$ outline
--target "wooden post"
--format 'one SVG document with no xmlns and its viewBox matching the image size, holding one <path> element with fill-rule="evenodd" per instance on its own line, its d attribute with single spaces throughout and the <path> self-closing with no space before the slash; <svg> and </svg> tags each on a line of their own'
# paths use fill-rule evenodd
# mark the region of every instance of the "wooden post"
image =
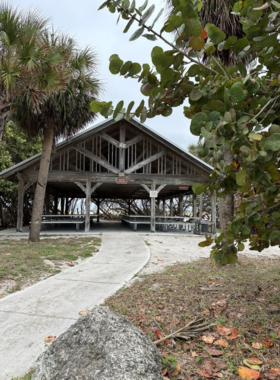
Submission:
<svg viewBox="0 0 280 380">
<path fill-rule="evenodd" d="M 183 194 L 180 194 L 179 199 L 179 216 L 182 217 L 183 215 Z"/>
<path fill-rule="evenodd" d="M 197 217 L 197 198 L 196 194 L 193 194 L 193 217 Z"/>
<path fill-rule="evenodd" d="M 120 172 L 124 172 L 125 170 L 125 152 L 126 152 L 124 148 L 125 146 L 126 133 L 125 126 L 121 126 L 120 129 L 120 138 L 119 155 L 119 168 Z"/>
<path fill-rule="evenodd" d="M 155 211 L 156 199 L 155 197 L 151 197 L 151 232 L 154 233 L 155 231 Z M 155 184 L 152 184 L 151 189 L 153 191 L 155 191 L 156 187 L 155 188 Z"/>
<path fill-rule="evenodd" d="M 91 197 L 91 183 L 92 182 L 88 181 L 86 183 L 86 209 L 85 226 L 85 232 L 89 232 L 90 230 L 90 215 Z"/>
<path fill-rule="evenodd" d="M 170 200 L 170 216 L 173 216 L 173 197 L 171 197 Z"/>
<path fill-rule="evenodd" d="M 131 215 L 131 199 L 129 199 L 128 202 L 128 215 Z"/>
<path fill-rule="evenodd" d="M 54 208 L 54 214 L 57 215 L 58 209 L 58 195 L 56 191 L 55 195 Z"/>
<path fill-rule="evenodd" d="M 65 215 L 69 215 L 69 199 L 67 196 L 65 199 Z"/>
<path fill-rule="evenodd" d="M 17 232 L 22 232 L 23 222 L 23 209 L 24 191 L 24 183 L 22 179 L 19 179 L 18 186 L 18 200 L 17 219 Z"/>
<path fill-rule="evenodd" d="M 199 210 L 199 218 L 202 219 L 203 211 L 203 193 L 201 193 L 199 199 L 200 199 Z"/>
<path fill-rule="evenodd" d="M 215 190 L 211 196 L 211 222 L 213 223 L 212 228 L 212 233 L 215 234 L 216 232 L 216 193 Z"/>
<path fill-rule="evenodd" d="M 61 215 L 64 215 L 65 213 L 65 204 L 64 195 L 62 195 L 61 200 Z"/>
<path fill-rule="evenodd" d="M 166 207 L 166 200 L 167 199 L 163 198 L 163 214 L 165 217 Z"/>
<path fill-rule="evenodd" d="M 48 187 L 46 188 L 45 203 L 45 211 L 48 216 L 50 213 L 50 195 Z"/>
<path fill-rule="evenodd" d="M 96 203 L 97 207 L 97 222 L 101 221 L 100 220 L 100 199 L 98 198 Z"/>
</svg>

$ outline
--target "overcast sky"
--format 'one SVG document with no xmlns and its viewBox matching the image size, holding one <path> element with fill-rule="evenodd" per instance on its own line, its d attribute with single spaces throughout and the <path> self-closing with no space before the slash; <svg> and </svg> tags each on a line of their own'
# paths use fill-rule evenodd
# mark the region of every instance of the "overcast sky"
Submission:
<svg viewBox="0 0 280 380">
<path fill-rule="evenodd" d="M 131 78 L 126 79 L 118 75 L 112 75 L 108 69 L 109 57 L 113 54 L 118 54 L 122 60 L 143 63 L 150 63 L 150 52 L 153 47 L 155 42 L 148 41 L 146 38 L 142 37 L 133 42 L 129 42 L 129 38 L 137 27 L 137 24 L 131 28 L 127 34 L 122 33 L 126 23 L 122 19 L 116 26 L 117 15 L 111 13 L 105 8 L 100 11 L 96 11 L 105 0 L 18 0 L 12 2 L 22 9 L 35 9 L 40 11 L 43 16 L 48 17 L 55 28 L 67 33 L 72 37 L 74 37 L 81 48 L 89 45 L 93 48 L 97 54 L 99 63 L 99 77 L 105 86 L 105 90 L 102 96 L 103 100 L 112 101 L 115 106 L 119 100 L 124 100 L 126 107 L 131 100 L 134 100 L 137 106 L 142 98 L 139 83 Z M 189 131 L 189 120 L 184 117 L 182 107 L 173 108 L 173 114 L 169 117 L 165 118 L 161 116 L 146 120 L 145 124 L 155 130 L 160 134 L 182 148 L 187 149 L 188 145 L 197 142 L 197 137 L 193 136 Z M 164 8 L 164 0 L 150 0 L 149 4 L 156 4 L 156 9 L 150 20 L 153 20 L 161 8 Z M 156 25 L 158 30 L 161 27 L 164 17 L 163 15 Z M 138 6 L 142 5 L 145 0 L 136 0 Z M 164 44 L 156 40 L 156 44 L 164 48 Z M 103 117 L 99 116 L 96 122 L 98 123 L 102 121 Z"/>
</svg>

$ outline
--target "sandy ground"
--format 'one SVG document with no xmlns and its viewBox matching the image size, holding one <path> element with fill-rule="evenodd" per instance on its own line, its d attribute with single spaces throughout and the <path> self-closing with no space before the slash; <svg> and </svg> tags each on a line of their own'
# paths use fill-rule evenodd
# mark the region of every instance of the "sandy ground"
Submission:
<svg viewBox="0 0 280 380">
<path fill-rule="evenodd" d="M 179 263 L 187 263 L 203 258 L 209 258 L 211 249 L 211 247 L 206 247 L 202 248 L 198 246 L 198 243 L 206 239 L 202 236 L 180 236 L 144 235 L 140 235 L 141 237 L 150 248 L 151 258 L 148 264 L 139 272 L 138 276 L 154 273 L 162 270 L 168 266 Z M 252 257 L 256 257 L 280 259 L 280 249 L 278 246 L 269 248 L 261 252 L 251 251 L 249 249 L 249 245 L 247 244 L 244 251 L 240 254 Z"/>
</svg>

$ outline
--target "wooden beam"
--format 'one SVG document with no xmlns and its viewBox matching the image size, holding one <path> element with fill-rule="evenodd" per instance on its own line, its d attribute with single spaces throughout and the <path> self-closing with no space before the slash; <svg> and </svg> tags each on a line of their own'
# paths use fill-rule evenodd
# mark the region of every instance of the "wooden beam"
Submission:
<svg viewBox="0 0 280 380">
<path fill-rule="evenodd" d="M 90 214 L 91 196 L 91 182 L 88 181 L 86 184 L 86 208 L 85 225 L 85 232 L 89 232 L 90 230 Z"/>
<path fill-rule="evenodd" d="M 164 184 L 160 185 L 156 190 L 158 194 L 166 185 L 167 184 Z"/>
<path fill-rule="evenodd" d="M 138 173 L 132 173 L 125 176 L 128 182 L 133 181 L 130 183 L 151 185 L 153 183 L 178 186 L 182 185 L 191 186 L 195 183 L 202 183 L 200 184 L 208 183 L 210 179 L 209 176 L 197 175 L 166 175 Z M 53 170 L 49 172 L 48 179 L 49 182 L 63 182 L 67 183 L 84 182 L 88 180 L 95 183 L 97 182 L 108 183 L 116 183 L 117 178 L 120 178 L 114 173 L 102 173 L 86 171 L 87 172 L 79 171 L 65 171 Z M 38 177 L 38 171 L 34 170 L 27 170 L 22 173 L 22 178 L 25 182 L 30 181 L 36 181 Z"/>
<path fill-rule="evenodd" d="M 203 212 L 203 193 L 201 193 L 199 197 L 199 218 L 203 219 L 202 218 Z"/>
<path fill-rule="evenodd" d="M 19 179 L 18 186 L 18 199 L 17 218 L 17 230 L 18 232 L 22 232 L 23 222 L 23 210 L 24 192 L 24 183 L 22 179 Z"/>
<path fill-rule="evenodd" d="M 215 234 L 216 234 L 216 194 L 215 189 L 213 193 L 211 196 L 211 221 L 213 224 L 212 229 L 212 233 Z"/>
<path fill-rule="evenodd" d="M 119 168 L 120 172 L 124 172 L 125 170 L 125 146 L 126 130 L 125 126 L 121 126 L 120 129 L 120 140 L 119 157 Z"/>
<path fill-rule="evenodd" d="M 74 149 L 91 159 L 93 160 L 105 168 L 114 173 L 119 173 L 120 171 L 116 168 L 111 165 L 107 162 L 97 156 L 86 149 L 80 146 L 75 146 Z"/>
<path fill-rule="evenodd" d="M 151 189 L 145 184 L 142 184 L 142 187 L 150 194 Z"/>
<path fill-rule="evenodd" d="M 142 134 L 138 135 L 135 137 L 129 140 L 125 143 L 127 149 L 130 146 L 135 144 L 143 140 L 144 138 Z"/>
<path fill-rule="evenodd" d="M 119 148 L 120 143 L 118 142 L 120 141 L 118 141 L 106 133 L 103 133 L 99 135 L 101 136 L 101 137 L 108 142 L 115 146 Z"/>
<path fill-rule="evenodd" d="M 183 215 L 183 196 L 182 192 L 179 196 L 179 213 L 180 215 L 178 216 L 182 217 Z"/>
<path fill-rule="evenodd" d="M 154 233 L 155 231 L 155 213 L 156 199 L 157 198 L 153 197 L 149 199 L 151 199 L 151 232 Z M 151 189 L 151 191 L 155 191 L 155 184 L 152 184 Z"/>
<path fill-rule="evenodd" d="M 161 157 L 165 154 L 165 151 L 161 151 L 151 156 L 135 165 L 134 165 L 126 170 L 125 169 L 125 174 L 128 174 L 138 170 L 139 169 L 148 164 L 151 163 Z"/>
<path fill-rule="evenodd" d="M 79 182 L 75 182 L 76 185 L 80 187 L 83 192 L 86 193 L 86 187 L 84 186 Z"/>
<path fill-rule="evenodd" d="M 193 194 L 193 217 L 197 217 L 197 198 L 196 194 Z"/>
<path fill-rule="evenodd" d="M 91 189 L 91 194 L 100 186 L 103 184 L 100 182 L 96 183 Z"/>
</svg>

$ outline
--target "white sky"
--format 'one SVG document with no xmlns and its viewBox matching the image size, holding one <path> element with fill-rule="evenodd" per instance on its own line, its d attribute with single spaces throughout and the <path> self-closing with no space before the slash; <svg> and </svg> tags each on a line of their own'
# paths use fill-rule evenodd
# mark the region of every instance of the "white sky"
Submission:
<svg viewBox="0 0 280 380">
<path fill-rule="evenodd" d="M 137 107 L 143 97 L 140 91 L 139 83 L 135 79 L 127 78 L 117 75 L 112 75 L 109 70 L 109 57 L 113 54 L 118 54 L 123 61 L 130 60 L 134 62 L 145 63 L 150 63 L 150 52 L 154 45 L 159 45 L 165 48 L 164 44 L 159 41 L 152 42 L 141 36 L 137 41 L 129 42 L 129 38 L 138 27 L 137 22 L 132 26 L 128 33 L 124 34 L 122 32 L 126 24 L 125 20 L 121 19 L 118 25 L 116 25 L 117 15 L 111 13 L 105 8 L 100 11 L 96 11 L 105 0 L 17 0 L 12 3 L 16 5 L 21 9 L 35 9 L 40 11 L 43 16 L 49 18 L 55 28 L 67 33 L 72 37 L 74 37 L 81 48 L 89 45 L 96 51 L 99 62 L 99 77 L 105 86 L 105 90 L 102 96 L 103 100 L 112 101 L 115 106 L 120 100 L 124 100 L 126 107 L 132 99 Z M 182 106 L 173 109 L 172 115 L 166 118 L 159 116 L 152 119 L 147 119 L 145 124 L 184 149 L 187 149 L 189 144 L 197 142 L 197 138 L 190 133 L 189 128 L 189 119 L 184 118 Z M 164 0 L 150 0 L 149 5 L 156 4 L 156 9 L 150 19 L 151 24 L 161 8 L 164 8 Z M 165 16 L 161 16 L 156 25 L 155 29 L 160 30 Z M 103 122 L 103 117 L 99 116 L 95 123 Z M 141 6 L 144 0 L 136 0 L 137 5 Z"/>
</svg>

